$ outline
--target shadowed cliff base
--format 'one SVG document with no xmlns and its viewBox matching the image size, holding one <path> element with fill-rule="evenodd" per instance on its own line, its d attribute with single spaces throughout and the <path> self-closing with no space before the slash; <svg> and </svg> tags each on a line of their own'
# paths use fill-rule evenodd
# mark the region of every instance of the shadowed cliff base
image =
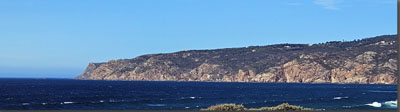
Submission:
<svg viewBox="0 0 400 112">
<path fill-rule="evenodd" d="M 323 83 L 352 84 L 397 84 L 397 35 L 384 35 L 375 37 L 358 40 L 348 41 L 333 41 L 324 43 L 312 44 L 280 44 L 264 46 L 252 46 L 240 48 L 233 48 L 209 50 L 193 50 L 162 54 L 152 54 L 140 56 L 132 59 L 125 59 L 113 60 L 103 63 L 90 63 L 84 72 L 75 78 L 89 80 L 133 80 L 156 81 L 194 81 L 229 82 L 257 82 L 280 83 Z"/>
</svg>

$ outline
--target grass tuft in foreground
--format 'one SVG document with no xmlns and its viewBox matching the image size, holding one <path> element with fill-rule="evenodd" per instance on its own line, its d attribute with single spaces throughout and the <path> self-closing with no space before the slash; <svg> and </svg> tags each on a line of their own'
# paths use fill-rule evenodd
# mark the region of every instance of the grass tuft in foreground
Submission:
<svg viewBox="0 0 400 112">
<path fill-rule="evenodd" d="M 314 110 L 310 108 L 305 108 L 300 106 L 290 105 L 288 103 L 284 103 L 274 107 L 270 107 L 252 108 L 248 109 L 243 106 L 244 105 L 228 104 L 222 104 L 211 106 L 205 109 L 201 109 L 201 110 L 206 111 L 246 111 L 244 110 L 253 111 L 301 111 Z"/>
<path fill-rule="evenodd" d="M 200 110 L 211 111 L 242 111 L 247 110 L 243 105 L 229 104 L 220 104 L 212 106 L 211 106 L 206 109 L 202 109 Z"/>
</svg>

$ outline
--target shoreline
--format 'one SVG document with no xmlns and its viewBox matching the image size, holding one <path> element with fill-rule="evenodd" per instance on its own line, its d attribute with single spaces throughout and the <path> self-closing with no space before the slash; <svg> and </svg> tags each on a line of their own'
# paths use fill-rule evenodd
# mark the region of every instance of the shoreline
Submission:
<svg viewBox="0 0 400 112">
<path fill-rule="evenodd" d="M 216 81 L 177 81 L 159 80 L 104 80 L 86 79 L 68 78 L 0 78 L 1 79 L 27 79 L 44 80 L 52 80 L 50 79 L 59 80 L 74 80 L 91 81 L 107 81 L 124 82 L 174 82 L 199 83 L 243 83 L 252 84 L 250 83 L 259 84 L 298 84 L 315 85 L 391 85 L 396 86 L 399 84 L 369 84 L 351 83 L 294 83 L 276 82 L 234 82 Z"/>
<path fill-rule="evenodd" d="M 236 82 L 220 81 L 177 81 L 161 80 L 104 80 L 88 79 L 78 79 L 74 78 L 73 80 L 85 80 L 102 81 L 128 81 L 126 82 L 133 81 L 150 82 L 192 82 L 209 83 L 207 82 L 216 83 L 253 83 L 264 84 L 262 83 L 269 84 L 302 84 L 319 85 L 323 85 L 327 84 L 332 85 L 330 84 L 337 85 L 399 85 L 397 84 L 370 84 L 354 83 L 298 83 L 292 82 L 288 83 L 284 82 Z"/>
</svg>

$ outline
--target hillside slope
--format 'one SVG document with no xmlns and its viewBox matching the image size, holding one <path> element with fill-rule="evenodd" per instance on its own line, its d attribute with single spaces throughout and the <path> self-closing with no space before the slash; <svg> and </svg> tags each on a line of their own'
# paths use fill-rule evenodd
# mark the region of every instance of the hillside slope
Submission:
<svg viewBox="0 0 400 112">
<path fill-rule="evenodd" d="M 241 48 L 233 48 L 210 50 L 194 50 L 177 52 L 173 53 L 144 55 L 131 59 L 112 60 L 105 63 L 90 63 L 84 72 L 80 75 L 76 77 L 77 79 L 98 80 L 137 80 L 160 81 L 208 81 L 231 82 L 272 82 L 295 83 L 342 83 L 381 84 L 397 84 L 397 35 L 384 35 L 381 36 L 346 42 L 335 41 L 317 44 L 283 44 L 263 46 L 253 46 Z"/>
</svg>

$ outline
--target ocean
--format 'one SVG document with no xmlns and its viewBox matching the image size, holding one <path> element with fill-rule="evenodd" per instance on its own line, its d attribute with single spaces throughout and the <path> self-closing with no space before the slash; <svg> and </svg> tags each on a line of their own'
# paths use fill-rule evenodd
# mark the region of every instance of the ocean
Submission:
<svg viewBox="0 0 400 112">
<path fill-rule="evenodd" d="M 0 80 L 0 110 L 199 110 L 216 104 L 229 103 L 242 104 L 247 108 L 256 108 L 268 106 L 276 106 L 286 102 L 292 105 L 297 105 L 309 108 L 325 110 L 397 110 L 397 85 L 371 85 L 349 84 L 303 84 L 281 83 L 239 83 L 217 82 L 184 82 L 162 81 L 109 81 L 87 80 L 61 79 L 18 79 L 4 78 Z"/>
</svg>

